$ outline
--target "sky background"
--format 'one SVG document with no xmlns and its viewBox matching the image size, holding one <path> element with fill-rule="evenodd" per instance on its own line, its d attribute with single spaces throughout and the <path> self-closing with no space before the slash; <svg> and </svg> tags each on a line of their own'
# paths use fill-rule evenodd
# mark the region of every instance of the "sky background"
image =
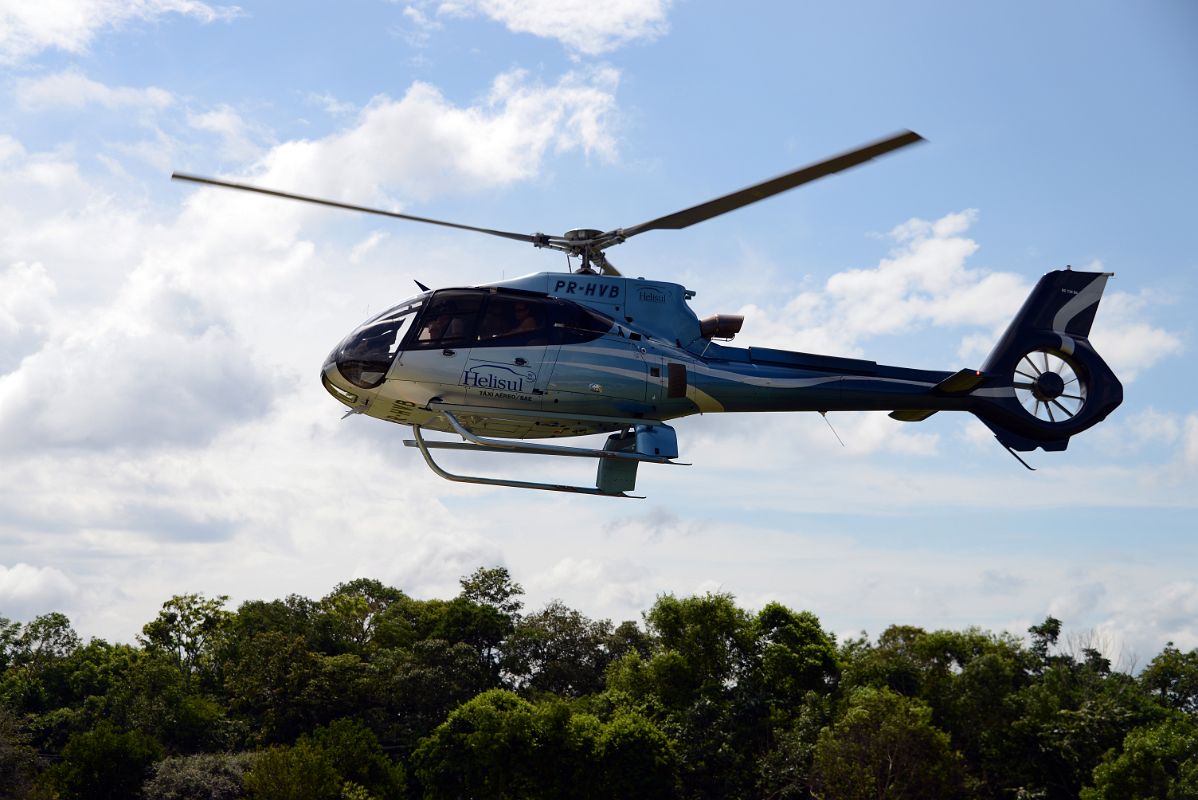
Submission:
<svg viewBox="0 0 1198 800">
<path fill-rule="evenodd" d="M 1070 647 L 1096 645 L 1125 669 L 1143 665 L 1168 642 L 1198 648 L 1198 377 L 1194 371 L 1198 293 L 1198 6 L 1190 2 L 822 3 L 534 0 L 351 3 L 62 0 L 54 5 L 0 0 L 0 614 L 18 620 L 62 610 L 82 634 L 129 642 L 169 596 L 190 591 L 240 600 L 323 594 L 352 577 L 375 577 L 418 597 L 449 597 L 476 566 L 503 564 L 526 589 L 531 610 L 557 597 L 591 617 L 636 618 L 662 593 L 731 592 L 751 610 L 771 600 L 814 612 L 837 635 L 878 634 L 891 623 L 1022 632 L 1051 613 L 1064 621 Z M 170 182 L 173 169 L 524 233 L 633 225 L 906 128 L 930 142 L 686 230 L 653 232 L 609 253 L 624 274 L 678 282 L 696 291 L 695 312 L 746 314 L 738 345 L 769 345 L 942 370 L 977 367 L 1041 273 L 1067 265 L 1113 272 L 1091 339 L 1125 384 L 1125 404 L 1061 453 L 1030 453 L 1028 473 L 971 416 L 945 413 L 915 425 L 871 413 L 830 413 L 842 447 L 818 415 L 706 415 L 676 422 L 685 467 L 641 467 L 638 502 L 469 486 L 440 481 L 402 441 L 408 429 L 360 416 L 345 420 L 317 377 L 327 351 L 362 320 L 416 292 L 414 284 L 469 285 L 566 267 L 564 257 L 507 241 Z M 594 465 L 461 455 L 450 467 L 591 483 Z"/>
</svg>

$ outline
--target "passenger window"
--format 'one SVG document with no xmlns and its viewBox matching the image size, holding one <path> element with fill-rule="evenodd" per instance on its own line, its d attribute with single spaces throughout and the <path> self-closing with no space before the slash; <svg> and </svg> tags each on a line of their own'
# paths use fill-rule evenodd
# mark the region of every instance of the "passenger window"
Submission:
<svg viewBox="0 0 1198 800">
<path fill-rule="evenodd" d="M 478 346 L 499 345 L 527 345 L 532 346 L 548 344 L 548 311 L 545 301 L 535 298 L 497 294 L 491 296 L 479 326 L 478 337 Z"/>
<path fill-rule="evenodd" d="M 614 324 L 613 320 L 599 313 L 571 302 L 558 300 L 554 312 L 554 326 L 559 342 L 563 344 L 580 343 L 596 339 L 610 331 Z"/>
<path fill-rule="evenodd" d="M 483 298 L 482 293 L 444 292 L 434 295 L 421 318 L 419 328 L 413 341 L 409 346 L 418 349 L 467 345 L 473 343 L 477 321 Z"/>
</svg>

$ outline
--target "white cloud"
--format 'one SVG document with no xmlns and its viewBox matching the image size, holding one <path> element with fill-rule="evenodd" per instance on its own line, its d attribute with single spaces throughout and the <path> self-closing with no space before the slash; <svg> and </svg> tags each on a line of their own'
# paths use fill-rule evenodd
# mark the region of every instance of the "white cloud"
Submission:
<svg viewBox="0 0 1198 800">
<path fill-rule="evenodd" d="M 155 110 L 167 108 L 174 103 L 174 97 L 168 91 L 155 87 L 142 88 L 124 87 L 111 87 L 90 79 L 76 70 L 67 70 L 44 77 L 18 81 L 15 92 L 18 107 L 26 111 L 37 111 L 49 109 L 68 109 L 77 111 L 93 105 L 111 109 L 145 108 Z"/>
<path fill-rule="evenodd" d="M 1138 661 L 1138 666 L 1143 667 L 1151 657 L 1155 656 L 1166 641 L 1171 641 L 1183 651 L 1198 647 L 1198 584 L 1190 580 L 1177 580 L 1158 585 L 1139 585 L 1123 589 L 1113 603 L 1107 615 L 1095 628 L 1099 633 L 1122 644 L 1124 651 L 1134 655 Z"/>
<path fill-rule="evenodd" d="M 35 349 L 45 335 L 52 318 L 52 302 L 56 289 L 41 263 L 17 262 L 0 274 L 0 375 L 10 371 L 22 357 Z"/>
<path fill-rule="evenodd" d="M 84 52 L 94 37 L 102 31 L 137 21 L 152 21 L 166 14 L 180 14 L 206 23 L 235 18 L 241 11 L 233 6 L 214 6 L 195 0 L 54 0 L 50 2 L 28 2 L 24 0 L 4 0 L 0 5 L 0 63 L 17 63 L 51 47 L 73 53 Z"/>
<path fill-rule="evenodd" d="M 1184 457 L 1187 464 L 1194 467 L 1198 467 L 1198 413 L 1188 414 L 1185 420 L 1184 431 Z"/>
<path fill-rule="evenodd" d="M 584 0 L 449 0 L 439 5 L 437 13 L 447 15 L 483 15 L 504 24 L 510 31 L 558 40 L 572 50 L 588 56 L 599 55 L 636 40 L 652 40 L 668 31 L 666 16 L 672 0 L 610 0 L 601 4 Z"/>
<path fill-rule="evenodd" d="M 1140 372 L 1149 368 L 1164 359 L 1181 354 L 1184 348 L 1179 336 L 1158 326 L 1153 325 L 1145 319 L 1146 313 L 1154 306 L 1168 303 L 1173 301 L 1152 290 L 1142 290 L 1135 294 L 1120 291 L 1108 292 L 1103 299 L 1096 317 L 1090 339 L 1095 348 L 1124 382 L 1132 382 Z"/>
<path fill-rule="evenodd" d="M 528 591 L 540 597 L 558 598 L 566 595 L 576 599 L 587 595 L 594 600 L 590 605 L 600 608 L 634 609 L 639 607 L 647 608 L 655 593 L 648 580 L 650 571 L 643 566 L 624 558 L 604 558 L 600 559 L 564 557 L 528 579 L 527 584 Z M 582 611 L 590 615 L 595 611 Z M 629 616 L 626 610 L 623 616 Z"/>
<path fill-rule="evenodd" d="M 308 93 L 306 102 L 319 106 L 327 113 L 333 116 L 345 116 L 358 112 L 358 106 L 352 103 L 340 100 L 330 93 Z"/>
<path fill-rule="evenodd" d="M 977 243 L 963 235 L 976 217 L 976 210 L 967 210 L 932 221 L 913 219 L 894 228 L 890 234 L 898 246 L 874 268 L 849 270 L 831 275 L 821 289 L 804 291 L 786 301 L 784 305 L 766 309 L 750 306 L 739 312 L 746 314 L 745 337 L 763 345 L 846 355 L 860 355 L 860 343 L 870 337 L 904 332 L 923 326 L 977 326 L 1001 329 L 1026 296 L 1027 286 L 1021 276 L 968 268 L 965 263 L 978 249 Z"/>
<path fill-rule="evenodd" d="M 302 187 L 304 193 L 363 201 L 370 198 L 383 203 L 389 191 L 424 198 L 432 195 L 484 189 L 536 177 L 546 156 L 576 150 L 605 159 L 614 159 L 616 143 L 612 129 L 619 72 L 610 68 L 568 73 L 552 86 L 533 83 L 521 69 L 497 76 L 486 97 L 474 106 L 454 107 L 436 87 L 418 81 L 398 101 L 382 95 L 371 100 L 350 129 L 319 140 L 290 141 L 273 148 L 255 169 L 257 181 L 270 186 Z"/>
<path fill-rule="evenodd" d="M 247 124 L 234 109 L 225 104 L 215 109 L 198 113 L 188 113 L 187 118 L 188 124 L 195 129 L 216 134 L 222 141 L 222 157 L 237 163 L 249 162 L 262 155 L 263 147 L 259 142 L 268 138 L 265 132 Z"/>
<path fill-rule="evenodd" d="M 77 587 L 62 571 L 54 567 L 37 567 L 24 563 L 17 563 L 10 567 L 0 563 L 0 614 L 18 620 L 25 619 L 71 601 L 77 592 Z"/>
</svg>

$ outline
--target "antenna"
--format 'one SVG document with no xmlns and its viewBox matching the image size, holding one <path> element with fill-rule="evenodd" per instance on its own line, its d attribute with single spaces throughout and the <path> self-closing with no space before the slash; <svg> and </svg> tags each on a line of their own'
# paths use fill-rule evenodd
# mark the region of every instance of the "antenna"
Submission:
<svg viewBox="0 0 1198 800">
<path fill-rule="evenodd" d="M 818 412 L 827 424 L 829 428 L 832 432 L 835 437 L 842 447 L 846 446 L 837 433 L 832 425 L 830 421 L 827 417 L 827 410 Z"/>
</svg>

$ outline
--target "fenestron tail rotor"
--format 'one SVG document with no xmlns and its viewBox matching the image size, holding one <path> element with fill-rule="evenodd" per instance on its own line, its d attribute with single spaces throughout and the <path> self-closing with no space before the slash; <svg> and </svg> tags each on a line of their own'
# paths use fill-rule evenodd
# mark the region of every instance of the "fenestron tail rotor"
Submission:
<svg viewBox="0 0 1198 800">
<path fill-rule="evenodd" d="M 1088 389 L 1086 380 L 1064 352 L 1043 347 L 1030 350 L 1017 362 L 1012 379 L 1016 397 L 1025 410 L 1039 421 L 1052 424 L 1069 422 L 1075 418 L 1085 406 Z"/>
<path fill-rule="evenodd" d="M 911 131 L 903 131 L 889 137 L 755 184 L 697 205 L 629 227 L 602 231 L 595 229 L 574 229 L 561 236 L 540 233 L 526 234 L 468 225 L 351 204 L 236 182 L 176 172 L 171 178 L 212 186 L 234 189 L 411 221 L 477 232 L 532 244 L 536 247 L 554 249 L 581 258 L 580 272 L 592 272 L 594 267 L 608 276 L 620 274 L 605 257 L 603 250 L 625 241 L 632 236 L 652 230 L 681 229 L 751 204 L 820 178 L 851 168 L 877 157 L 921 141 L 923 137 Z"/>
</svg>

